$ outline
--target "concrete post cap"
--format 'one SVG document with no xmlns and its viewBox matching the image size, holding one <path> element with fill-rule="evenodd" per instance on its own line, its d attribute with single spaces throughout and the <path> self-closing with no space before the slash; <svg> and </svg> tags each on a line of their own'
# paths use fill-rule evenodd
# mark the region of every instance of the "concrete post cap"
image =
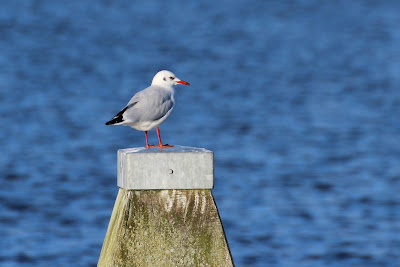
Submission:
<svg viewBox="0 0 400 267">
<path fill-rule="evenodd" d="M 213 188 L 214 176 L 214 165 L 213 152 L 203 148 L 199 148 L 180 146 L 175 146 L 170 148 L 164 148 L 154 147 L 147 149 L 143 147 L 122 149 L 118 150 L 118 179 L 117 183 L 120 188 L 131 190 L 146 190 L 169 189 L 209 189 Z"/>
</svg>

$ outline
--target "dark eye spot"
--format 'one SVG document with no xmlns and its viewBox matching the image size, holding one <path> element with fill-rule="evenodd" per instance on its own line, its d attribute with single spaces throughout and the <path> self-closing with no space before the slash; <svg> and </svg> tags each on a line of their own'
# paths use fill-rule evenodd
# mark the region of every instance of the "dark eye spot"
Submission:
<svg viewBox="0 0 400 267">
<path fill-rule="evenodd" d="M 164 76 L 163 80 L 166 81 L 166 78 Z"/>
<path fill-rule="evenodd" d="M 174 77 L 171 76 L 170 78 L 169 76 L 170 80 L 174 80 Z"/>
</svg>

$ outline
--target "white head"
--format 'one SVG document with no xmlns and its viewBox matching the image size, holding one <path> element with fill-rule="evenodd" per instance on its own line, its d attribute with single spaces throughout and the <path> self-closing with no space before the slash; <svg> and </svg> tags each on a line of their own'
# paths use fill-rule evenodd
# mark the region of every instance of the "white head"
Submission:
<svg viewBox="0 0 400 267">
<path fill-rule="evenodd" d="M 190 85 L 188 82 L 180 80 L 180 79 L 176 77 L 174 73 L 171 72 L 166 70 L 161 70 L 163 71 L 159 71 L 154 77 L 152 81 L 151 85 L 157 85 L 163 87 L 171 87 L 178 84 L 189 85 Z"/>
</svg>

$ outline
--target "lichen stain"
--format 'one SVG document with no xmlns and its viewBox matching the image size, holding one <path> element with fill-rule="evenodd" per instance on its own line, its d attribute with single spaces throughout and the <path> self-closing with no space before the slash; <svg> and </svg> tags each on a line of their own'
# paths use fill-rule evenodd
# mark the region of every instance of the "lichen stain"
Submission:
<svg viewBox="0 0 400 267">
<path fill-rule="evenodd" d="M 164 202 L 164 207 L 165 211 L 170 212 L 174 204 L 176 192 L 176 190 L 161 190 L 160 193 L 160 199 L 163 204 Z M 172 191 L 172 195 L 170 195 L 170 191 Z"/>
</svg>

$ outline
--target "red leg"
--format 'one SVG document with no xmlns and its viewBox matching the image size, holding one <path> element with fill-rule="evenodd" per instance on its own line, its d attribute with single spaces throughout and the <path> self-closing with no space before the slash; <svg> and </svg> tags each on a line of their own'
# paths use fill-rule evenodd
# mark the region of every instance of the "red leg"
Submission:
<svg viewBox="0 0 400 267">
<path fill-rule="evenodd" d="M 157 146 L 162 147 L 173 147 L 173 146 L 166 144 L 167 145 L 163 145 L 161 140 L 159 127 L 157 127 L 157 133 L 159 141 L 159 145 Z"/>
<path fill-rule="evenodd" d="M 150 147 L 148 142 L 148 138 L 147 131 L 145 131 L 146 144 L 146 148 L 149 148 Z"/>
</svg>

